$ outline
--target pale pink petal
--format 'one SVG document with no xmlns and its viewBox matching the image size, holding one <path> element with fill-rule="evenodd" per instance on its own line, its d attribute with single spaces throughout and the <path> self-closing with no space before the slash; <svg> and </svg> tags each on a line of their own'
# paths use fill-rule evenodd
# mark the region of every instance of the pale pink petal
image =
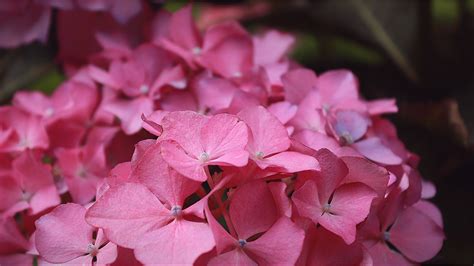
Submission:
<svg viewBox="0 0 474 266">
<path fill-rule="evenodd" d="M 349 171 L 343 183 L 347 183 L 360 182 L 372 188 L 380 197 L 384 197 L 388 184 L 389 174 L 386 169 L 375 164 L 371 162 L 364 158 L 354 157 L 346 157 L 341 158 L 349 169 Z"/>
<path fill-rule="evenodd" d="M 257 266 L 258 264 L 251 259 L 248 255 L 246 255 L 244 251 L 239 248 L 234 249 L 234 250 L 224 253 L 213 258 L 209 261 L 208 265 L 212 266 L 229 265 L 251 266 Z"/>
<path fill-rule="evenodd" d="M 297 105 L 294 105 L 289 102 L 283 101 L 282 102 L 278 102 L 271 105 L 267 108 L 269 112 L 273 114 L 276 118 L 277 117 L 282 124 L 285 124 L 293 118 L 296 113 L 298 108 Z"/>
<path fill-rule="evenodd" d="M 292 210 L 292 206 L 290 200 L 287 195 L 286 192 L 287 185 L 285 183 L 281 182 L 271 182 L 267 184 L 267 185 L 274 198 L 275 204 L 279 213 L 279 216 L 284 216 L 291 217 Z"/>
<path fill-rule="evenodd" d="M 252 236 L 265 231 L 269 229 L 276 220 L 278 213 L 274 199 L 265 181 L 260 180 L 241 185 L 235 192 L 233 192 L 229 209 L 229 213 L 233 224 L 239 238 L 242 239 L 247 239 Z"/>
<path fill-rule="evenodd" d="M 136 247 L 142 240 L 143 236 L 163 226 L 173 218 L 169 210 L 165 208 L 152 192 L 142 185 L 134 183 L 126 183 L 111 188 L 87 211 L 86 218 L 87 222 L 96 227 L 102 228 L 109 239 L 115 243 L 125 247 L 132 248 Z"/>
<path fill-rule="evenodd" d="M 248 149 L 252 153 L 251 156 L 256 156 L 262 158 L 288 149 L 290 145 L 290 140 L 287 131 L 280 121 L 263 107 L 260 106 L 256 107 L 246 108 L 237 115 L 248 125 L 251 130 L 251 138 L 249 138 Z"/>
<path fill-rule="evenodd" d="M 161 154 L 164 160 L 173 168 L 178 172 L 183 175 L 193 180 L 203 182 L 207 180 L 207 176 L 204 167 L 208 167 L 204 163 L 193 157 L 190 157 L 186 152 L 180 145 L 173 141 L 161 141 Z"/>
<path fill-rule="evenodd" d="M 141 240 L 141 244 L 135 248 L 135 255 L 138 260 L 145 264 L 193 264 L 196 259 L 202 254 L 211 250 L 215 245 L 214 239 L 211 231 L 208 225 L 204 223 L 194 222 L 183 220 L 175 220 L 169 224 L 153 232 L 148 234 Z"/>
<path fill-rule="evenodd" d="M 347 70 L 332 70 L 323 73 L 319 76 L 317 80 L 316 87 L 319 91 L 323 100 L 322 104 L 331 107 L 349 99 L 352 100 L 358 100 L 358 83 L 357 79 L 351 71 Z"/>
<path fill-rule="evenodd" d="M 193 88 L 199 103 L 199 109 L 204 111 L 208 110 L 212 113 L 229 107 L 231 103 L 235 93 L 238 89 L 233 83 L 228 80 L 220 78 L 214 77 L 209 77 L 207 73 L 198 76 L 193 83 Z"/>
<path fill-rule="evenodd" d="M 286 55 L 290 48 L 294 44 L 295 39 L 292 35 L 284 33 L 275 30 L 271 30 L 266 32 L 260 36 L 256 36 L 253 38 L 254 48 L 254 63 L 258 65 L 264 65 L 274 63 L 279 61 Z"/>
<path fill-rule="evenodd" d="M 248 140 L 248 130 L 246 125 L 235 116 L 227 114 L 219 114 L 210 118 L 201 130 L 201 142 L 204 150 L 208 155 L 211 161 L 215 159 L 220 161 L 218 158 L 232 152 L 246 153 L 244 150 Z M 240 161 L 236 166 L 243 166 L 247 164 L 246 159 L 243 165 Z M 232 164 L 232 160 L 227 163 Z"/>
<path fill-rule="evenodd" d="M 394 99 L 381 99 L 379 100 L 374 100 L 367 102 L 367 106 L 369 114 L 373 116 L 376 115 L 384 114 L 389 113 L 396 113 L 398 112 L 398 108 L 396 104 L 396 100 Z"/>
<path fill-rule="evenodd" d="M 311 219 L 315 223 L 317 223 L 319 218 L 323 214 L 323 210 L 321 202 L 319 201 L 318 192 L 316 184 L 313 180 L 308 180 L 299 188 L 293 193 L 292 197 L 292 201 L 294 204 L 299 215 Z"/>
<path fill-rule="evenodd" d="M 286 152 L 282 152 L 262 159 L 258 159 L 254 160 L 257 165 L 262 169 L 269 167 L 277 168 L 283 172 L 292 173 L 299 172 L 307 170 L 321 170 L 318 161 L 314 157 L 310 156 L 300 153 L 292 151 L 288 151 Z"/>
<path fill-rule="evenodd" d="M 424 199 L 428 199 L 433 198 L 436 194 L 436 186 L 431 182 L 426 180 L 422 180 L 422 186 L 421 197 Z"/>
<path fill-rule="evenodd" d="M 104 106 L 104 110 L 114 115 L 119 118 L 121 122 L 121 126 L 124 132 L 130 135 L 135 133 L 139 131 L 142 127 L 142 123 L 141 116 L 143 114 L 147 115 L 153 112 L 153 101 L 150 99 L 145 97 L 141 97 L 130 101 L 128 100 L 115 100 L 108 103 Z"/>
<path fill-rule="evenodd" d="M 417 209 L 417 210 L 431 218 L 436 224 L 442 228 L 443 226 L 443 220 L 441 212 L 434 204 L 428 201 L 422 200 L 420 200 L 420 201 L 413 205 L 413 207 Z"/>
<path fill-rule="evenodd" d="M 355 142 L 364 136 L 370 123 L 370 119 L 359 113 L 354 111 L 346 110 L 341 110 L 336 113 L 334 120 L 331 124 L 333 130 L 336 136 L 345 144 L 349 145 Z"/>
<path fill-rule="evenodd" d="M 416 262 L 422 262 L 430 259 L 436 255 L 441 249 L 445 237 L 442 228 L 434 221 L 430 217 L 419 211 L 416 208 L 412 207 L 404 210 L 397 219 L 390 231 L 389 241 L 408 258 Z"/>
<path fill-rule="evenodd" d="M 168 140 L 170 139 L 175 141 L 191 156 L 198 156 L 202 154 L 203 150 L 201 142 L 201 131 L 203 127 L 208 121 L 210 118 L 192 111 L 178 111 L 176 112 L 172 112 L 162 118 L 161 124 L 163 128 L 163 133 L 160 139 L 163 140 Z"/>
<path fill-rule="evenodd" d="M 352 146 L 363 155 L 369 159 L 376 162 L 388 165 L 397 165 L 402 163 L 402 159 L 392 151 L 389 147 L 385 146 L 379 138 L 375 137 L 371 137 L 364 140 L 359 141 L 353 144 Z"/>
<path fill-rule="evenodd" d="M 328 150 L 326 149 L 321 149 L 316 153 L 316 157 L 321 167 L 321 172 L 319 176 L 315 179 L 317 184 L 318 189 L 319 199 L 322 204 L 327 203 L 331 195 L 338 186 L 347 175 L 348 171 L 347 167 L 343 161 Z"/>
<path fill-rule="evenodd" d="M 92 235 L 94 228 L 87 224 L 84 219 L 86 210 L 83 206 L 76 204 L 68 203 L 70 204 L 61 205 L 56 208 L 50 213 L 37 220 L 35 224 L 37 229 L 35 235 L 36 247 L 40 255 L 49 262 L 54 263 L 63 263 L 71 260 L 88 253 L 88 246 L 93 243 Z"/>
<path fill-rule="evenodd" d="M 97 256 L 97 264 L 102 265 L 110 264 L 116 260 L 117 258 L 117 245 L 114 244 L 110 242 L 104 246 L 100 248 L 98 253 Z"/>
<path fill-rule="evenodd" d="M 131 175 L 134 176 L 152 192 L 163 202 L 169 204 L 169 206 L 183 206 L 185 199 L 197 190 L 201 183 L 199 183 L 179 174 L 166 163 L 161 156 L 160 152 L 161 150 L 161 143 L 157 143 L 149 147 L 137 163 L 132 171 Z"/>
<path fill-rule="evenodd" d="M 378 243 L 369 248 L 368 251 L 372 259 L 374 265 L 398 266 L 404 266 L 415 265 L 411 262 L 404 257 L 400 254 L 392 250 L 382 242 L 378 242 Z"/>
</svg>

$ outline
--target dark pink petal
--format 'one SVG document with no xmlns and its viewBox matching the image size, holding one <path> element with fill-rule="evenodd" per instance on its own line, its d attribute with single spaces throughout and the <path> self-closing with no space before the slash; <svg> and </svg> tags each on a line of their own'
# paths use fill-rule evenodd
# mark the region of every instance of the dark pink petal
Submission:
<svg viewBox="0 0 474 266">
<path fill-rule="evenodd" d="M 253 266 L 255 266 L 259 265 L 251 259 L 242 249 L 238 248 L 234 249 L 234 250 L 224 253 L 213 258 L 209 261 L 208 265 L 212 266 L 229 265 Z"/>
<path fill-rule="evenodd" d="M 268 230 L 276 220 L 278 213 L 274 199 L 265 181 L 261 180 L 257 180 L 243 185 L 233 192 L 229 209 L 229 214 L 237 234 L 240 239 L 246 239 L 257 234 Z"/>
<path fill-rule="evenodd" d="M 402 158 L 395 154 L 390 148 L 383 144 L 379 138 L 375 137 L 371 137 L 364 140 L 359 141 L 353 144 L 352 146 L 363 155 L 369 159 L 376 162 L 388 165 L 397 165 L 402 163 Z"/>
<path fill-rule="evenodd" d="M 51 9 L 49 6 L 45 6 L 32 2 L 28 2 L 25 6 L 16 8 L 10 11 L 2 11 L 2 15 L 0 17 L 0 24 L 2 27 L 0 31 L 0 47 L 5 48 L 11 48 L 35 41 L 45 42 L 46 40 L 50 23 Z"/>
<path fill-rule="evenodd" d="M 323 228 L 318 228 L 316 232 L 315 240 L 309 254 L 309 258 L 306 262 L 307 265 L 361 265 L 364 258 L 363 250 L 359 243 L 354 243 L 348 246 L 342 239 Z"/>
<path fill-rule="evenodd" d="M 173 218 L 169 210 L 165 208 L 152 192 L 143 185 L 134 183 L 126 183 L 111 188 L 87 211 L 86 218 L 87 222 L 96 227 L 102 228 L 109 239 L 119 245 L 130 248 L 136 247 L 142 240 L 143 236 L 163 226 Z"/>
<path fill-rule="evenodd" d="M 149 147 L 137 163 L 132 171 L 131 175 L 134 176 L 162 201 L 170 206 L 183 206 L 186 198 L 197 190 L 200 185 L 199 183 L 181 175 L 169 166 L 163 159 L 160 154 L 161 150 L 160 143 L 156 143 Z"/>
<path fill-rule="evenodd" d="M 119 1 L 114 1 L 110 10 L 111 13 L 114 17 L 119 23 L 124 24 L 139 13 L 142 9 L 142 2 L 138 0 L 117 0 Z"/>
<path fill-rule="evenodd" d="M 258 239 L 247 243 L 244 249 L 252 253 L 254 258 L 259 265 L 275 265 L 280 264 L 293 265 L 297 261 L 303 245 L 304 235 L 304 231 L 297 226 L 287 217 L 282 217 L 277 220 L 273 226 Z"/>
<path fill-rule="evenodd" d="M 11 207 L 20 200 L 22 196 L 22 192 L 21 188 L 15 179 L 11 177 L 7 176 L 2 176 L 4 177 L 0 177 L 0 213 L 2 213 Z"/>
<path fill-rule="evenodd" d="M 436 255 L 440 250 L 445 238 L 442 228 L 433 220 L 428 216 L 413 207 L 411 207 L 404 210 L 400 215 L 390 230 L 389 241 L 401 251 L 408 258 L 416 262 L 422 262 L 430 259 Z"/>
<path fill-rule="evenodd" d="M 6 255 L 24 251 L 28 250 L 29 246 L 29 242 L 23 235 L 20 231 L 18 227 L 16 222 L 13 217 L 0 217 L 0 255 Z"/>
<path fill-rule="evenodd" d="M 243 109 L 238 115 L 249 127 L 251 130 L 251 138 L 249 138 L 248 148 L 252 157 L 257 157 L 262 158 L 288 149 L 290 145 L 290 141 L 286 129 L 278 119 L 261 106 Z"/>
<path fill-rule="evenodd" d="M 93 243 L 92 235 L 94 228 L 87 224 L 84 219 L 86 210 L 83 206 L 76 204 L 68 203 L 70 204 L 61 205 L 56 208 L 50 213 L 41 217 L 36 222 L 36 231 L 35 235 L 36 247 L 40 255 L 49 262 L 54 263 L 63 263 L 74 259 L 88 253 L 88 246 Z"/>
<path fill-rule="evenodd" d="M 135 249 L 135 255 L 139 261 L 145 264 L 193 264 L 196 259 L 201 255 L 211 250 L 215 245 L 214 239 L 211 231 L 208 225 L 204 223 L 194 222 L 183 220 L 176 220 L 157 230 L 146 235 L 139 241 L 141 242 Z"/>
<path fill-rule="evenodd" d="M 197 29 L 192 17 L 192 6 L 188 5 L 175 12 L 171 17 L 169 28 L 169 34 L 172 41 L 183 48 L 191 52 L 193 48 L 197 47 L 200 48 L 201 44 L 200 36 Z"/>
<path fill-rule="evenodd" d="M 282 76 L 282 80 L 285 91 L 285 100 L 294 104 L 300 103 L 311 90 L 315 88 L 317 78 L 315 73 L 311 70 L 307 69 L 295 69 L 297 70 L 292 70 L 288 72 Z"/>
<path fill-rule="evenodd" d="M 0 265 L 33 265 L 33 259 L 34 259 L 33 255 L 25 254 L 15 254 L 11 255 L 6 255 L 4 256 L 0 255 Z"/>
</svg>

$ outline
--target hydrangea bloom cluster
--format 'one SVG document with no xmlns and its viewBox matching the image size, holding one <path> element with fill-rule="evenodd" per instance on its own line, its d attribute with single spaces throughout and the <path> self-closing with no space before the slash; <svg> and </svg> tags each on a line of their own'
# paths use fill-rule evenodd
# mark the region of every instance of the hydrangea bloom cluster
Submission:
<svg viewBox="0 0 474 266">
<path fill-rule="evenodd" d="M 97 35 L 103 50 L 88 59 L 89 63 L 78 68 L 50 97 L 38 92 L 17 92 L 11 106 L 0 107 L 0 264 L 5 265 L 60 264 L 130 265 L 134 264 L 285 265 L 405 265 L 427 261 L 438 253 L 444 240 L 442 217 L 439 210 L 427 200 L 435 195 L 434 185 L 422 179 L 416 168 L 420 158 L 407 150 L 398 138 L 393 124 L 381 115 L 398 112 L 393 99 L 366 101 L 359 95 L 357 78 L 348 70 L 335 70 L 317 74 L 289 60 L 287 54 L 294 42 L 292 35 L 273 30 L 252 37 L 237 22 L 224 22 L 199 32 L 191 16 L 191 5 L 174 13 L 160 12 L 153 18 L 151 39 L 137 46 L 131 46 L 109 35 Z"/>
</svg>

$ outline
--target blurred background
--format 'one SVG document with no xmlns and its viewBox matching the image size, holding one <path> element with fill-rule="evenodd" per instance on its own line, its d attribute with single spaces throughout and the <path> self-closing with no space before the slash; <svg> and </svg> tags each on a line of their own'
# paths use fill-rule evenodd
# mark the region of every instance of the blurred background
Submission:
<svg viewBox="0 0 474 266">
<path fill-rule="evenodd" d="M 257 32 L 267 28 L 275 28 L 295 34 L 297 41 L 291 56 L 294 60 L 318 73 L 331 69 L 340 68 L 350 69 L 359 77 L 361 92 L 367 99 L 395 97 L 401 110 L 389 118 L 396 123 L 399 135 L 409 149 L 421 156 L 420 170 L 423 176 L 437 185 L 438 194 L 433 200 L 443 213 L 447 240 L 441 252 L 428 263 L 470 264 L 474 263 L 474 214 L 473 207 L 474 199 L 474 52 L 474 0 L 337 0 L 255 1 L 216 1 L 195 1 L 195 13 L 201 27 L 226 19 L 239 19 L 250 31 Z M 47 45 L 32 44 L 13 49 L 0 50 L 0 103 L 7 103 L 16 90 L 25 88 L 50 92 L 65 78 L 57 59 L 58 45 L 56 31 L 57 14 L 53 13 L 52 26 Z M 148 1 L 151 9 L 165 9 L 173 11 L 184 5 L 187 1 Z"/>
</svg>

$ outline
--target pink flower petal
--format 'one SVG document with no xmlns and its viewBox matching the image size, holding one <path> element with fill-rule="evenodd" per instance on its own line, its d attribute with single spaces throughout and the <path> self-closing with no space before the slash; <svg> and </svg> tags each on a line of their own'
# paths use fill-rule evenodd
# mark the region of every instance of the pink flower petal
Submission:
<svg viewBox="0 0 474 266">
<path fill-rule="evenodd" d="M 149 191 L 144 185 L 133 183 L 126 183 L 111 188 L 87 211 L 86 218 L 87 222 L 93 226 L 102 228 L 109 239 L 113 242 L 125 247 L 134 248 L 141 243 L 143 236 L 163 226 L 173 218 L 169 210 L 165 208 L 152 192 Z"/>
<path fill-rule="evenodd" d="M 36 231 L 35 235 L 36 247 L 40 255 L 49 262 L 54 263 L 63 263 L 71 260 L 88 253 L 88 245 L 93 243 L 92 235 L 94 228 L 87 224 L 84 220 L 86 209 L 80 205 L 69 203 L 70 204 L 61 205 L 56 208 L 50 213 L 42 217 L 36 221 Z"/>
<path fill-rule="evenodd" d="M 406 257 L 416 262 L 422 262 L 428 260 L 436 255 L 440 251 L 445 238 L 442 228 L 434 221 L 430 217 L 419 211 L 416 208 L 412 207 L 404 210 L 400 215 L 390 230 L 390 234 L 389 241 L 395 245 Z"/>
<path fill-rule="evenodd" d="M 141 240 L 141 244 L 135 248 L 135 255 L 139 261 L 145 264 L 193 264 L 196 259 L 202 254 L 212 249 L 215 245 L 212 233 L 208 225 L 204 223 L 194 222 L 183 220 L 175 220 L 169 224 L 155 231 L 148 234 Z"/>
<path fill-rule="evenodd" d="M 199 183 L 179 174 L 166 163 L 160 155 L 161 147 L 160 143 L 156 143 L 149 147 L 137 163 L 132 171 L 131 175 L 134 176 L 152 192 L 162 201 L 172 206 L 183 206 L 186 198 L 197 190 L 201 183 Z"/>
<path fill-rule="evenodd" d="M 388 165 L 397 165 L 402 163 L 402 159 L 392 151 L 389 147 L 385 146 L 379 138 L 375 137 L 371 137 L 364 140 L 359 141 L 353 144 L 352 146 L 363 155 L 369 159 L 376 162 Z"/>
<path fill-rule="evenodd" d="M 248 125 L 251 130 L 251 138 L 249 138 L 248 148 L 251 153 L 251 156 L 256 156 L 262 158 L 288 149 L 290 145 L 290 140 L 287 131 L 280 121 L 263 107 L 260 106 L 256 107 L 246 108 L 237 115 Z"/>
<path fill-rule="evenodd" d="M 273 226 L 257 240 L 249 242 L 244 246 L 244 250 L 246 249 L 253 254 L 256 261 L 259 265 L 275 265 L 280 264 L 293 265 L 297 261 L 303 245 L 304 235 L 304 231 L 297 226 L 287 217 L 282 217 L 277 220 Z"/>
<path fill-rule="evenodd" d="M 235 192 L 233 192 L 229 209 L 229 214 L 237 234 L 240 239 L 247 239 L 254 235 L 268 230 L 276 220 L 278 214 L 273 196 L 264 180 L 258 180 L 240 186 Z"/>
<path fill-rule="evenodd" d="M 316 74 L 312 70 L 304 69 L 295 69 L 297 70 L 292 70 L 288 72 L 282 76 L 282 81 L 284 86 L 285 92 L 285 100 L 294 104 L 300 103 L 311 90 L 315 88 L 315 86 L 317 79 Z"/>
</svg>

